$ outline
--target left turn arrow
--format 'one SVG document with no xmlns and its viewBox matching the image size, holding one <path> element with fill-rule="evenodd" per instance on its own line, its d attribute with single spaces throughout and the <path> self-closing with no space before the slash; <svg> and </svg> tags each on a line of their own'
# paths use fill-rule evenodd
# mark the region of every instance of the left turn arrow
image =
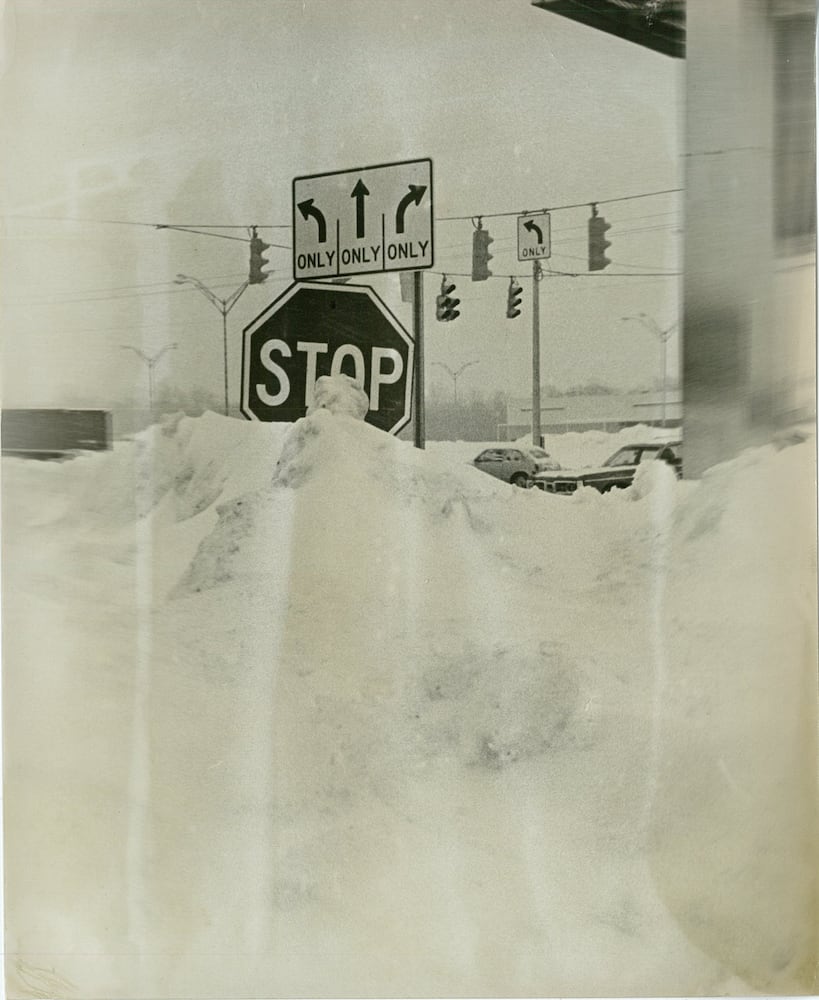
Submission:
<svg viewBox="0 0 819 1000">
<path fill-rule="evenodd" d="M 316 220 L 318 231 L 318 242 L 322 243 L 326 241 L 326 221 L 322 212 L 314 206 L 312 197 L 298 204 L 298 207 L 305 221 L 311 216 Z"/>
<path fill-rule="evenodd" d="M 541 229 L 533 220 L 529 220 L 524 223 L 524 228 L 530 232 L 538 234 L 536 236 L 538 245 L 543 245 L 543 234 Z"/>
</svg>

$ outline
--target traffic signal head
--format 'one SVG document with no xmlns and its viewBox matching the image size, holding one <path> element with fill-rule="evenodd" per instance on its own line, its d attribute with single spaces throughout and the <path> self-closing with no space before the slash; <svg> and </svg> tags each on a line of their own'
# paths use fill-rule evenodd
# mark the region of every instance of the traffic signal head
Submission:
<svg viewBox="0 0 819 1000">
<path fill-rule="evenodd" d="M 489 269 L 488 262 L 493 258 L 489 251 L 489 246 L 493 241 L 487 230 L 479 227 L 474 230 L 473 237 L 472 280 L 479 281 L 488 279 L 492 273 Z"/>
<path fill-rule="evenodd" d="M 590 271 L 602 270 L 612 262 L 605 255 L 605 250 L 612 244 L 605 238 L 605 234 L 611 227 L 602 216 L 594 214 L 588 219 L 588 236 L 589 240 L 588 251 L 588 266 Z"/>
<path fill-rule="evenodd" d="M 508 318 L 516 318 L 520 313 L 520 306 L 522 299 L 522 287 L 518 284 L 514 278 L 510 278 L 510 285 L 508 291 L 507 309 L 506 314 Z"/>
<path fill-rule="evenodd" d="M 447 283 L 445 276 L 441 284 L 441 292 L 436 298 L 436 318 L 440 321 L 451 321 L 457 318 L 460 314 L 456 307 L 461 303 L 459 299 L 452 298 L 452 294 L 456 287 L 454 283 Z"/>
<path fill-rule="evenodd" d="M 270 245 L 266 243 L 256 234 L 255 228 L 250 241 L 250 258 L 248 284 L 259 284 L 264 282 L 270 274 L 263 269 L 268 263 L 267 258 L 263 256 L 265 250 L 269 249 Z"/>
</svg>

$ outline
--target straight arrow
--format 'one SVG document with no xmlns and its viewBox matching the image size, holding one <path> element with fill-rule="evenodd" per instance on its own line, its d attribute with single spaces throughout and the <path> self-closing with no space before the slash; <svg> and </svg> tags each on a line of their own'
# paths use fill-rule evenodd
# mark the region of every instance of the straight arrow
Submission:
<svg viewBox="0 0 819 1000">
<path fill-rule="evenodd" d="M 365 236 L 365 212 L 364 199 L 370 193 L 360 178 L 351 192 L 351 197 L 356 198 L 356 236 L 359 240 Z"/>
<path fill-rule="evenodd" d="M 543 242 L 543 234 L 541 228 L 536 225 L 533 220 L 529 220 L 524 223 L 524 228 L 531 232 L 536 232 L 537 236 L 537 243 L 542 246 Z"/>
<path fill-rule="evenodd" d="M 311 216 L 316 220 L 318 228 L 318 242 L 323 244 L 326 240 L 326 221 L 323 213 L 314 206 L 312 197 L 298 204 L 298 207 L 305 221 Z"/>
<path fill-rule="evenodd" d="M 395 229 L 397 234 L 404 234 L 405 218 L 406 209 L 412 204 L 420 205 L 421 201 L 426 190 L 426 186 L 408 184 L 409 192 L 401 200 L 398 205 L 396 213 Z"/>
</svg>

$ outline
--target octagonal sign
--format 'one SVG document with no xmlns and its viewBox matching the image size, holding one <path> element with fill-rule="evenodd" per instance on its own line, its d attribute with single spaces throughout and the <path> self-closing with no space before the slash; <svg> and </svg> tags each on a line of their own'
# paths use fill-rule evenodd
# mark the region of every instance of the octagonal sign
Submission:
<svg viewBox="0 0 819 1000">
<path fill-rule="evenodd" d="M 387 432 L 398 433 L 411 418 L 413 355 L 413 339 L 370 287 L 297 281 L 245 328 L 243 341 L 241 411 L 250 420 L 292 422 L 304 416 L 312 401 L 315 382 L 321 376 L 343 373 L 359 379 L 370 401 L 366 421 Z"/>
</svg>

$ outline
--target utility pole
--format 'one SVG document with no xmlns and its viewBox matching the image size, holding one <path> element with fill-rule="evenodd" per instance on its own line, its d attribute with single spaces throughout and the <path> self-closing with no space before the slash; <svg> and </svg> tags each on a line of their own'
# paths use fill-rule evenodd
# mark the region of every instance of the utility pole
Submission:
<svg viewBox="0 0 819 1000">
<path fill-rule="evenodd" d="M 147 365 L 148 371 L 149 405 L 149 412 L 153 418 L 153 408 L 154 386 L 153 373 L 155 366 L 165 353 L 169 351 L 177 348 L 177 344 L 173 343 L 164 347 L 152 356 L 131 345 L 121 345 L 121 349 L 129 350 L 135 353 Z"/>
<path fill-rule="evenodd" d="M 434 364 L 446 370 L 453 380 L 453 385 L 454 401 L 457 405 L 458 400 L 457 391 L 457 381 L 460 376 L 468 367 L 479 364 L 479 361 L 469 361 L 461 366 L 461 367 L 454 372 L 447 364 L 440 362 L 434 362 Z"/>
<path fill-rule="evenodd" d="M 174 280 L 176 284 L 191 284 L 196 288 L 215 306 L 222 316 L 224 379 L 224 410 L 225 416 L 229 416 L 228 369 L 227 322 L 227 316 L 242 294 L 251 282 L 245 281 L 228 298 L 220 298 L 210 289 L 202 283 L 199 279 L 182 274 L 178 274 Z"/>
<path fill-rule="evenodd" d="M 539 260 L 534 260 L 533 264 L 532 347 L 532 439 L 535 446 L 540 447 L 542 443 L 541 423 L 540 364 L 540 328 L 539 305 L 539 285 L 544 273 Z"/>
<path fill-rule="evenodd" d="M 666 329 L 662 329 L 653 317 L 642 312 L 635 316 L 622 317 L 623 322 L 634 320 L 640 323 L 654 335 L 658 338 L 661 346 L 661 372 L 662 394 L 662 427 L 667 427 L 667 344 L 672 332 L 677 326 L 676 322 L 672 324 Z"/>
</svg>

